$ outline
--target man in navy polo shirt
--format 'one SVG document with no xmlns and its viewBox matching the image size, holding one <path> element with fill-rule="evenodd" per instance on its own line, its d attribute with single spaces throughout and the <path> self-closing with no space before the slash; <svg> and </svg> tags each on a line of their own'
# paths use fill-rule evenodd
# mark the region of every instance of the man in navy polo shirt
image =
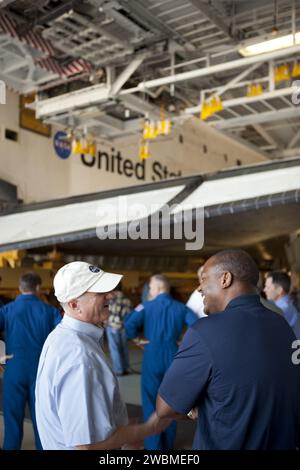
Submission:
<svg viewBox="0 0 300 470">
<path fill-rule="evenodd" d="M 159 417 L 176 418 L 180 414 L 187 414 L 191 409 L 198 408 L 197 428 L 193 444 L 193 449 L 295 449 L 300 441 L 300 366 L 292 363 L 292 344 L 295 340 L 295 335 L 283 317 L 264 307 L 256 293 L 256 287 L 258 280 L 258 269 L 251 257 L 242 250 L 224 250 L 208 259 L 204 266 L 201 282 L 201 289 L 204 299 L 204 310 L 209 316 L 198 321 L 188 330 L 171 366 L 168 370 L 160 387 L 157 399 L 157 413 Z"/>
</svg>

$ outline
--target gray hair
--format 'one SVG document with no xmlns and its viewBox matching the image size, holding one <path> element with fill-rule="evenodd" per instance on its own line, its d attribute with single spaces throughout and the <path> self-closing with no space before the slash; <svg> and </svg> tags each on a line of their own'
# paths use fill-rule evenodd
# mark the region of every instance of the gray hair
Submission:
<svg viewBox="0 0 300 470">
<path fill-rule="evenodd" d="M 41 277 L 36 273 L 34 272 L 29 272 L 24 274 L 20 277 L 19 286 L 21 291 L 26 292 L 35 292 L 38 286 L 40 286 L 42 283 Z"/>
<path fill-rule="evenodd" d="M 150 278 L 156 281 L 160 288 L 166 292 L 169 292 L 170 290 L 170 283 L 167 277 L 161 274 L 155 274 Z"/>
</svg>

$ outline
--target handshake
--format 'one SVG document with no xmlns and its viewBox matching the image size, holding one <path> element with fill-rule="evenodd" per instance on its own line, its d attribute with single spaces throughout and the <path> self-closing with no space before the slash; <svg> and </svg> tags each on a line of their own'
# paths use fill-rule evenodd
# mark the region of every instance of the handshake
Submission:
<svg viewBox="0 0 300 470">
<path fill-rule="evenodd" d="M 171 423 L 172 419 L 166 418 L 159 418 L 155 411 L 144 424 L 129 424 L 126 426 L 119 426 L 110 437 L 103 441 L 92 444 L 77 446 L 77 449 L 82 450 L 108 450 L 113 449 L 134 450 L 143 448 L 143 441 L 145 438 L 155 434 L 159 434 Z"/>
</svg>

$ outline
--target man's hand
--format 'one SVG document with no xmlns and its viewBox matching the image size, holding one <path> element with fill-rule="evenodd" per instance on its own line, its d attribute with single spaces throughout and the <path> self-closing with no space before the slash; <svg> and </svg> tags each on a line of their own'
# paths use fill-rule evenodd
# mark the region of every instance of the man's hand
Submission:
<svg viewBox="0 0 300 470">
<path fill-rule="evenodd" d="M 170 424 L 171 419 L 159 418 L 156 413 L 153 413 L 145 423 L 139 424 L 130 424 L 126 426 L 121 426 L 109 437 L 106 440 L 92 444 L 82 445 L 76 446 L 78 450 L 105 450 L 125 448 L 130 449 L 132 445 L 134 446 L 138 445 L 147 437 L 161 432 Z"/>
<path fill-rule="evenodd" d="M 0 367 L 0 371 L 3 372 L 4 370 L 4 365 L 6 364 L 1 364 L 2 363 L 5 361 L 6 362 L 8 360 L 13 358 L 13 357 L 12 353 L 11 355 L 5 355 L 0 357 Z"/>
<path fill-rule="evenodd" d="M 143 338 L 138 338 L 138 337 L 133 339 L 134 344 L 136 345 L 143 350 L 145 346 L 146 345 L 150 343 L 150 341 Z"/>
<path fill-rule="evenodd" d="M 198 408 L 193 408 L 188 412 L 190 413 L 187 413 L 188 418 L 192 420 L 197 420 L 198 416 Z"/>
<path fill-rule="evenodd" d="M 145 426 L 148 426 L 150 435 L 162 433 L 166 427 L 171 423 L 172 419 L 168 418 L 160 418 L 155 411 L 148 419 L 146 423 L 145 421 Z"/>
<path fill-rule="evenodd" d="M 154 412 L 145 423 L 140 425 L 144 429 L 145 435 L 144 433 L 144 438 L 149 436 L 151 435 L 158 434 L 164 431 L 165 428 L 170 424 L 172 420 L 169 419 L 159 418 L 155 412 Z M 144 449 L 144 446 L 143 439 L 139 440 L 139 441 L 132 444 L 126 444 L 122 446 L 122 450 L 133 450 Z"/>
</svg>

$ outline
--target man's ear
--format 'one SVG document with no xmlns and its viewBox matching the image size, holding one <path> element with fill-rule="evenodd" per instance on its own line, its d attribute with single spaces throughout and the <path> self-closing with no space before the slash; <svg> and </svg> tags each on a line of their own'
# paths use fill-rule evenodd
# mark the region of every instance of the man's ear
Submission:
<svg viewBox="0 0 300 470">
<path fill-rule="evenodd" d="M 287 295 L 285 291 L 280 285 L 276 285 L 277 291 L 279 296 L 283 296 Z"/>
<path fill-rule="evenodd" d="M 67 302 L 67 303 L 71 310 L 75 310 L 78 309 L 78 304 L 77 299 L 73 299 L 75 300 L 71 300 Z"/>
<path fill-rule="evenodd" d="M 221 286 L 223 289 L 227 288 L 231 286 L 233 281 L 233 277 L 232 273 L 228 271 L 229 272 L 224 272 L 222 275 L 221 282 Z"/>
</svg>

